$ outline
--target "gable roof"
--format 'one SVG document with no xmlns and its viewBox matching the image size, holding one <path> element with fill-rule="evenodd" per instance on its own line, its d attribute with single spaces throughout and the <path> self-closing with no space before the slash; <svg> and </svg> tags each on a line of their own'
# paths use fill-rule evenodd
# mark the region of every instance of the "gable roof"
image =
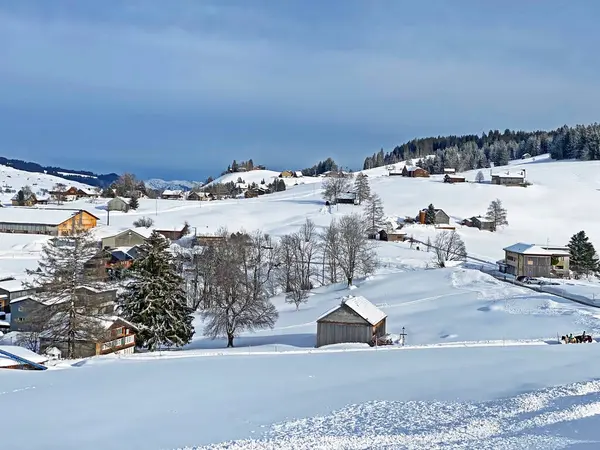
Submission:
<svg viewBox="0 0 600 450">
<path fill-rule="evenodd" d="M 164 190 L 162 194 L 160 195 L 165 196 L 182 196 L 184 192 L 183 190 Z"/>
<path fill-rule="evenodd" d="M 348 307 L 371 325 L 375 325 L 388 316 L 363 296 L 355 297 L 351 296 L 346 299 L 339 305 L 331 309 L 317 319 L 317 321 L 321 320 L 344 305 Z"/>
<path fill-rule="evenodd" d="M 0 345 L 0 350 L 10 353 L 16 356 L 38 364 L 42 364 L 48 361 L 48 358 L 41 355 L 35 353 L 23 347 L 15 345 Z M 0 367 L 5 367 L 20 366 L 20 363 L 12 359 L 7 356 L 0 354 Z"/>
<path fill-rule="evenodd" d="M 528 255 L 551 256 L 555 253 L 544 248 L 543 247 L 532 244 L 521 243 L 517 243 L 503 249 L 505 251 L 519 254 Z"/>
<path fill-rule="evenodd" d="M 5 223 L 34 224 L 39 224 L 55 226 L 61 224 L 80 212 L 84 211 L 97 219 L 97 217 L 87 211 L 83 210 L 56 209 L 44 208 L 10 207 L 0 208 L 0 222 Z"/>
</svg>

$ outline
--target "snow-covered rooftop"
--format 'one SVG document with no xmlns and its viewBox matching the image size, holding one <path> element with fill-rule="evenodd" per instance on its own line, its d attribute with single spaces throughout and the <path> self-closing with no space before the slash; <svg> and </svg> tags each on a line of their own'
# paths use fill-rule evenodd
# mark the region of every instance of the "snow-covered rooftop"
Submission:
<svg viewBox="0 0 600 450">
<path fill-rule="evenodd" d="M 16 280 L 8 280 L 0 282 L 0 288 L 9 292 L 16 292 L 21 291 L 26 289 L 27 288 L 23 286 L 24 280 L 18 280 L 14 279 Z"/>
<path fill-rule="evenodd" d="M 569 252 L 567 250 L 559 249 L 550 249 L 540 245 L 532 244 L 521 243 L 517 243 L 503 249 L 504 250 L 510 252 L 526 255 L 553 256 L 569 256 Z"/>
<path fill-rule="evenodd" d="M 371 325 L 375 325 L 385 318 L 386 314 L 378 308 L 372 303 L 363 296 L 356 297 L 351 297 L 345 300 L 344 304 L 350 308 L 360 316 L 370 323 Z"/>
<path fill-rule="evenodd" d="M 28 224 L 32 223 L 36 224 L 55 225 L 59 225 L 78 213 L 78 210 L 59 209 L 39 208 L 17 207 L 0 208 L 0 222 L 7 223 L 19 223 Z"/>
<path fill-rule="evenodd" d="M 498 173 L 496 174 L 492 174 L 492 177 L 507 178 L 524 178 L 525 175 L 522 173 Z"/>
<path fill-rule="evenodd" d="M 42 364 L 49 360 L 48 358 L 37 354 L 25 348 L 19 346 L 13 345 L 0 345 L 0 350 L 10 353 L 16 356 L 30 361 L 34 363 Z M 12 366 L 19 365 L 19 363 L 5 355 L 0 354 L 0 367 L 8 367 Z"/>
</svg>

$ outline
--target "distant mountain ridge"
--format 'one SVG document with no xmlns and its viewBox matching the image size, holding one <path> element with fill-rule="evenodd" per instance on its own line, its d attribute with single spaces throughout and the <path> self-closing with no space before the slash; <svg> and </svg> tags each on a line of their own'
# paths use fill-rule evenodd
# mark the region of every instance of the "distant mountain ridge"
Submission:
<svg viewBox="0 0 600 450">
<path fill-rule="evenodd" d="M 115 173 L 103 174 L 96 174 L 90 171 L 66 169 L 60 167 L 46 166 L 31 162 L 15 159 L 9 159 L 4 157 L 0 157 L 0 165 L 8 166 L 23 171 L 34 173 L 43 173 L 56 176 L 68 180 L 81 183 L 88 185 L 100 187 L 104 187 L 108 186 L 118 179 L 119 175 Z"/>
<path fill-rule="evenodd" d="M 195 187 L 201 186 L 205 183 L 197 181 L 177 180 L 172 180 L 168 181 L 161 179 L 157 178 L 153 178 L 145 181 L 144 183 L 147 188 L 160 191 L 168 189 L 171 190 L 182 190 L 187 191 L 191 190 Z"/>
</svg>

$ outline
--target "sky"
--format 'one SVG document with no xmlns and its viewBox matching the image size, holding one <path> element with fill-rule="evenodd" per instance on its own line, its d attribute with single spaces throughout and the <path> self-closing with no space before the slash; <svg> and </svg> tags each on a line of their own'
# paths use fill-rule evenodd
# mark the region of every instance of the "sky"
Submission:
<svg viewBox="0 0 600 450">
<path fill-rule="evenodd" d="M 365 157 L 383 148 L 387 151 L 411 138 L 449 134 L 478 133 L 492 129 L 546 129 L 571 124 L 595 122 L 600 115 L 600 54 L 597 50 L 600 34 L 596 21 L 600 11 L 600 2 L 577 0 L 483 2 L 479 0 L 329 0 L 320 2 L 300 0 L 104 0 L 100 2 L 72 0 L 0 0 L 0 156 L 99 172 L 132 172 L 142 178 L 202 180 L 223 171 L 232 160 L 250 159 L 275 170 L 305 168 L 331 156 L 342 166 L 360 170 Z"/>
</svg>

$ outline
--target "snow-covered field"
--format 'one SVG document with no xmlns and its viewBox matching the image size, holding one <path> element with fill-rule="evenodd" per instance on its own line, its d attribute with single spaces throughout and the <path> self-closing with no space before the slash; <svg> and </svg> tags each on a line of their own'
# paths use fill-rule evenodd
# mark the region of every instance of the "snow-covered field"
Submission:
<svg viewBox="0 0 600 450">
<path fill-rule="evenodd" d="M 45 372 L 0 372 L 0 403 L 11 416 L 10 432 L 3 434 L 0 448 L 94 449 L 115 448 L 152 449 L 201 448 L 226 449 L 512 449 L 599 448 L 600 368 L 598 343 L 579 345 L 557 345 L 557 335 L 586 332 L 600 338 L 600 311 L 545 293 L 506 284 L 471 268 L 427 269 L 432 253 L 411 249 L 408 243 L 378 243 L 382 266 L 377 274 L 357 281 L 353 290 L 340 285 L 317 288 L 298 312 L 279 297 L 273 299 L 281 315 L 274 329 L 238 336 L 235 349 L 225 349 L 225 341 L 203 339 L 201 318 L 196 319 L 197 336 L 181 351 L 99 358 L 60 364 Z M 511 164 L 510 171 L 526 169 L 530 187 L 503 187 L 485 183 L 445 184 L 438 175 L 425 180 L 388 177 L 384 168 L 367 171 L 372 189 L 383 198 L 387 215 L 393 218 L 415 215 L 430 203 L 445 210 L 454 221 L 485 213 L 490 201 L 500 197 L 508 211 L 509 226 L 495 233 L 457 226 L 470 254 L 492 262 L 503 257 L 502 248 L 517 242 L 565 245 L 572 234 L 584 229 L 594 244 L 600 245 L 600 210 L 587 207 L 600 192 L 600 162 L 554 162 L 540 157 Z M 260 198 L 206 202 L 141 200 L 138 211 L 110 214 L 110 225 L 116 229 L 131 227 L 134 220 L 145 215 L 153 218 L 158 226 L 171 228 L 187 221 L 199 235 L 226 225 L 231 231 L 261 229 L 276 236 L 296 230 L 308 217 L 321 227 L 342 214 L 361 210 L 346 204 L 329 210 L 323 206 L 319 183 L 306 184 Z M 373 347 L 347 344 L 315 349 L 316 318 L 349 295 L 363 295 L 388 314 L 387 327 L 391 334 L 407 333 L 406 346 Z M 44 236 L 0 235 L 0 272 L 15 273 L 34 266 Z M 593 283 L 569 281 L 553 288 L 583 295 L 600 293 Z M 106 223 L 104 205 L 80 201 L 67 206 L 87 208 Z M 436 233 L 431 227 L 408 227 L 414 238 L 424 239 Z M 473 181 L 477 170 L 464 174 Z"/>
</svg>

